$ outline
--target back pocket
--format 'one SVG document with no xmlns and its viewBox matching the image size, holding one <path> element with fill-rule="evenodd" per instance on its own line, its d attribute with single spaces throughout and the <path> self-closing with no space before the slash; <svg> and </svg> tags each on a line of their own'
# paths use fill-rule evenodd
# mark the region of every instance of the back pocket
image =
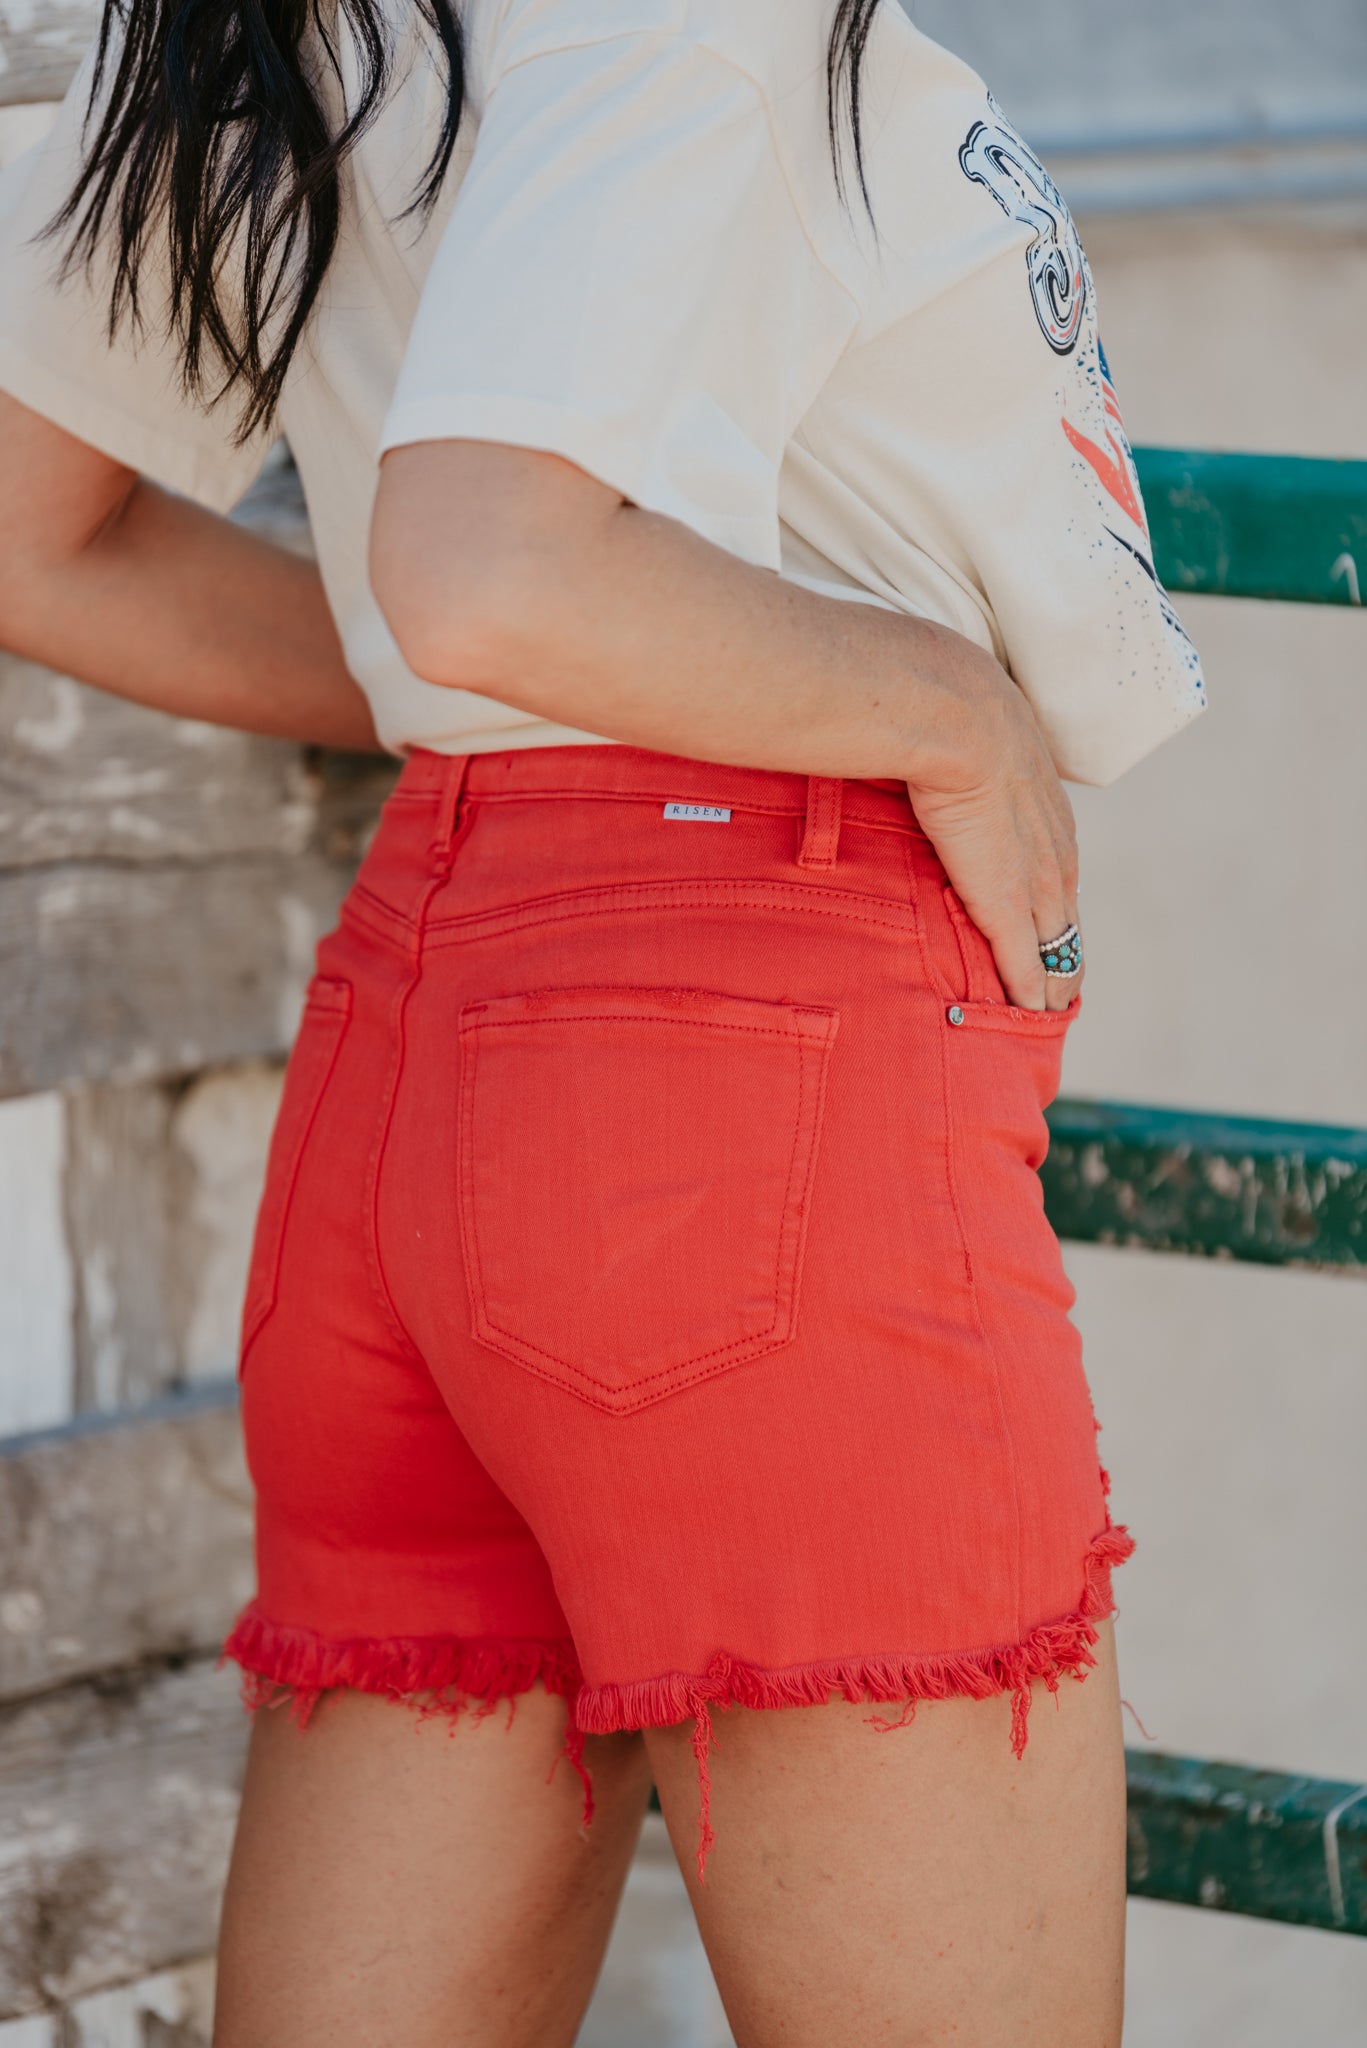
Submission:
<svg viewBox="0 0 1367 2048">
<path fill-rule="evenodd" d="M 306 1145 L 342 1042 L 353 1004 L 350 983 L 316 975 L 308 987 L 298 1033 L 287 1066 L 283 1091 L 270 1146 L 264 1188 L 257 1215 L 243 1311 L 238 1375 L 244 1370 L 248 1353 L 276 1305 L 284 1234 Z"/>
<path fill-rule="evenodd" d="M 834 1011 L 688 990 L 610 987 L 551 990 L 472 1003 L 461 1014 L 460 1177 L 463 1244 L 474 1331 L 479 1341 L 604 1411 L 626 1413 L 781 1347 L 796 1335 L 800 1275 L 829 1054 L 839 1019 Z"/>
</svg>

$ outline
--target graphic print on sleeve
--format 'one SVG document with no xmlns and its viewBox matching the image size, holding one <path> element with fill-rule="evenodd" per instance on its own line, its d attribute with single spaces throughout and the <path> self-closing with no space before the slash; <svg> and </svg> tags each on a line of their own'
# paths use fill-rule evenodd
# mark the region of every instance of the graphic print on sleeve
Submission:
<svg viewBox="0 0 1367 2048">
<path fill-rule="evenodd" d="M 961 167 L 970 181 L 983 185 L 1008 217 L 1033 230 L 1026 254 L 1030 291 L 1041 330 L 1054 353 L 1066 356 L 1075 350 L 1091 290 L 1085 256 L 1066 202 L 1041 162 L 1008 124 L 991 94 L 987 97 L 993 119 L 975 123 L 958 154 Z"/>
<path fill-rule="evenodd" d="M 1097 327 L 1095 291 L 1088 262 L 1066 201 L 1041 161 L 1008 121 L 989 92 L 989 118 L 975 122 L 959 151 L 960 168 L 969 180 L 983 187 L 1007 216 L 1031 232 L 1024 253 L 1028 287 L 1040 331 L 1060 363 L 1058 399 L 1061 430 L 1074 452 L 1074 471 L 1102 515 L 1098 538 L 1116 545 L 1144 575 L 1149 600 L 1156 603 L 1173 651 L 1198 697 L 1205 692 L 1198 655 L 1158 577 L 1136 467 Z"/>
</svg>

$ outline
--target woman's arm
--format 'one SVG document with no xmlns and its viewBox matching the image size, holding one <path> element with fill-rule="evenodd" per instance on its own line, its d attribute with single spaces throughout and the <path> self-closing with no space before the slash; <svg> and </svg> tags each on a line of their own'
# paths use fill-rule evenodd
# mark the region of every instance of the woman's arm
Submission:
<svg viewBox="0 0 1367 2048">
<path fill-rule="evenodd" d="M 826 598 L 741 561 L 675 521 L 642 511 L 566 460 L 494 444 L 450 440 L 397 447 L 384 457 L 372 529 L 371 584 L 409 665 L 427 681 L 479 691 L 518 708 L 615 740 L 698 758 L 807 773 L 902 778 L 968 912 L 990 939 L 1010 999 L 1026 1007 L 1064 1007 L 1077 982 L 1045 981 L 1036 941 L 1058 934 L 1075 916 L 1076 856 L 1071 809 L 1029 704 L 993 658 L 953 631 L 872 605 Z"/>
<path fill-rule="evenodd" d="M 0 647 L 123 697 L 175 714 L 280 737 L 363 750 L 378 746 L 366 699 L 348 671 L 315 565 L 148 482 L 11 398 L 0 393 Z"/>
</svg>

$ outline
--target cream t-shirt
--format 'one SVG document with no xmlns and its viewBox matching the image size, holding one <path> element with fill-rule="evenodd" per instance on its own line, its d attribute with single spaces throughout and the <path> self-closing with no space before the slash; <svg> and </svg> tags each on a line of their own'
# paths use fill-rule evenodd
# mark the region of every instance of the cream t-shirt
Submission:
<svg viewBox="0 0 1367 2048">
<path fill-rule="evenodd" d="M 1199 661 L 1157 579 L 1133 464 L 1098 338 L 1094 289 L 1074 226 L 1057 188 L 969 67 L 918 33 L 890 0 L 877 13 L 866 60 L 864 132 L 871 229 L 848 157 L 849 205 L 841 205 L 828 150 L 825 52 L 835 0 L 465 0 L 469 96 L 456 150 L 433 213 L 401 219 L 439 131 L 442 84 L 414 0 L 392 0 L 397 82 L 343 171 L 343 232 L 318 310 L 287 378 L 279 419 L 303 478 L 322 575 L 350 663 L 388 747 L 470 751 L 595 739 L 474 694 L 427 684 L 408 670 L 367 586 L 367 533 L 381 452 L 404 443 L 466 437 L 552 451 L 742 558 L 818 590 L 934 618 L 997 653 L 1037 711 L 1064 775 L 1106 783 L 1191 719 L 1204 703 Z M 0 178 L 0 386 L 105 452 L 217 510 L 229 508 L 254 478 L 271 436 L 234 449 L 225 410 L 201 410 L 180 392 L 174 350 L 151 336 L 106 343 L 104 292 L 53 282 L 53 245 L 29 239 L 70 188 L 91 76 L 87 61 L 50 135 Z M 343 93 L 354 96 L 352 47 L 343 39 Z"/>
</svg>

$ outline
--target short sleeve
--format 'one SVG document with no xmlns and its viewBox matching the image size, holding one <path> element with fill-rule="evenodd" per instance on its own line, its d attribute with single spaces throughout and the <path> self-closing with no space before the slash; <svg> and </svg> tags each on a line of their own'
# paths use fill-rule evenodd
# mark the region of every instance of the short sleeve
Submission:
<svg viewBox="0 0 1367 2048">
<path fill-rule="evenodd" d="M 646 509 L 669 515 L 751 562 L 779 567 L 778 477 L 786 444 L 851 336 L 858 308 L 812 247 L 782 168 L 763 90 L 743 69 L 684 34 L 660 29 L 558 38 L 546 24 L 592 12 L 528 0 L 504 13 L 471 162 L 426 279 L 380 448 L 435 439 L 483 439 L 561 454 Z"/>
<path fill-rule="evenodd" d="M 91 86 L 93 55 L 81 67 L 48 134 L 0 173 L 0 388 L 100 451 L 217 511 L 227 511 L 251 484 L 275 435 L 267 429 L 239 448 L 232 445 L 233 403 L 211 411 L 195 403 L 181 388 L 177 350 L 164 336 L 165 262 L 158 268 L 157 238 L 152 236 L 139 290 L 148 318 L 137 335 L 125 319 L 112 343 L 107 332 L 108 288 L 103 261 L 58 282 L 62 245 L 40 232 L 72 188 L 81 162 L 81 126 Z"/>
</svg>

